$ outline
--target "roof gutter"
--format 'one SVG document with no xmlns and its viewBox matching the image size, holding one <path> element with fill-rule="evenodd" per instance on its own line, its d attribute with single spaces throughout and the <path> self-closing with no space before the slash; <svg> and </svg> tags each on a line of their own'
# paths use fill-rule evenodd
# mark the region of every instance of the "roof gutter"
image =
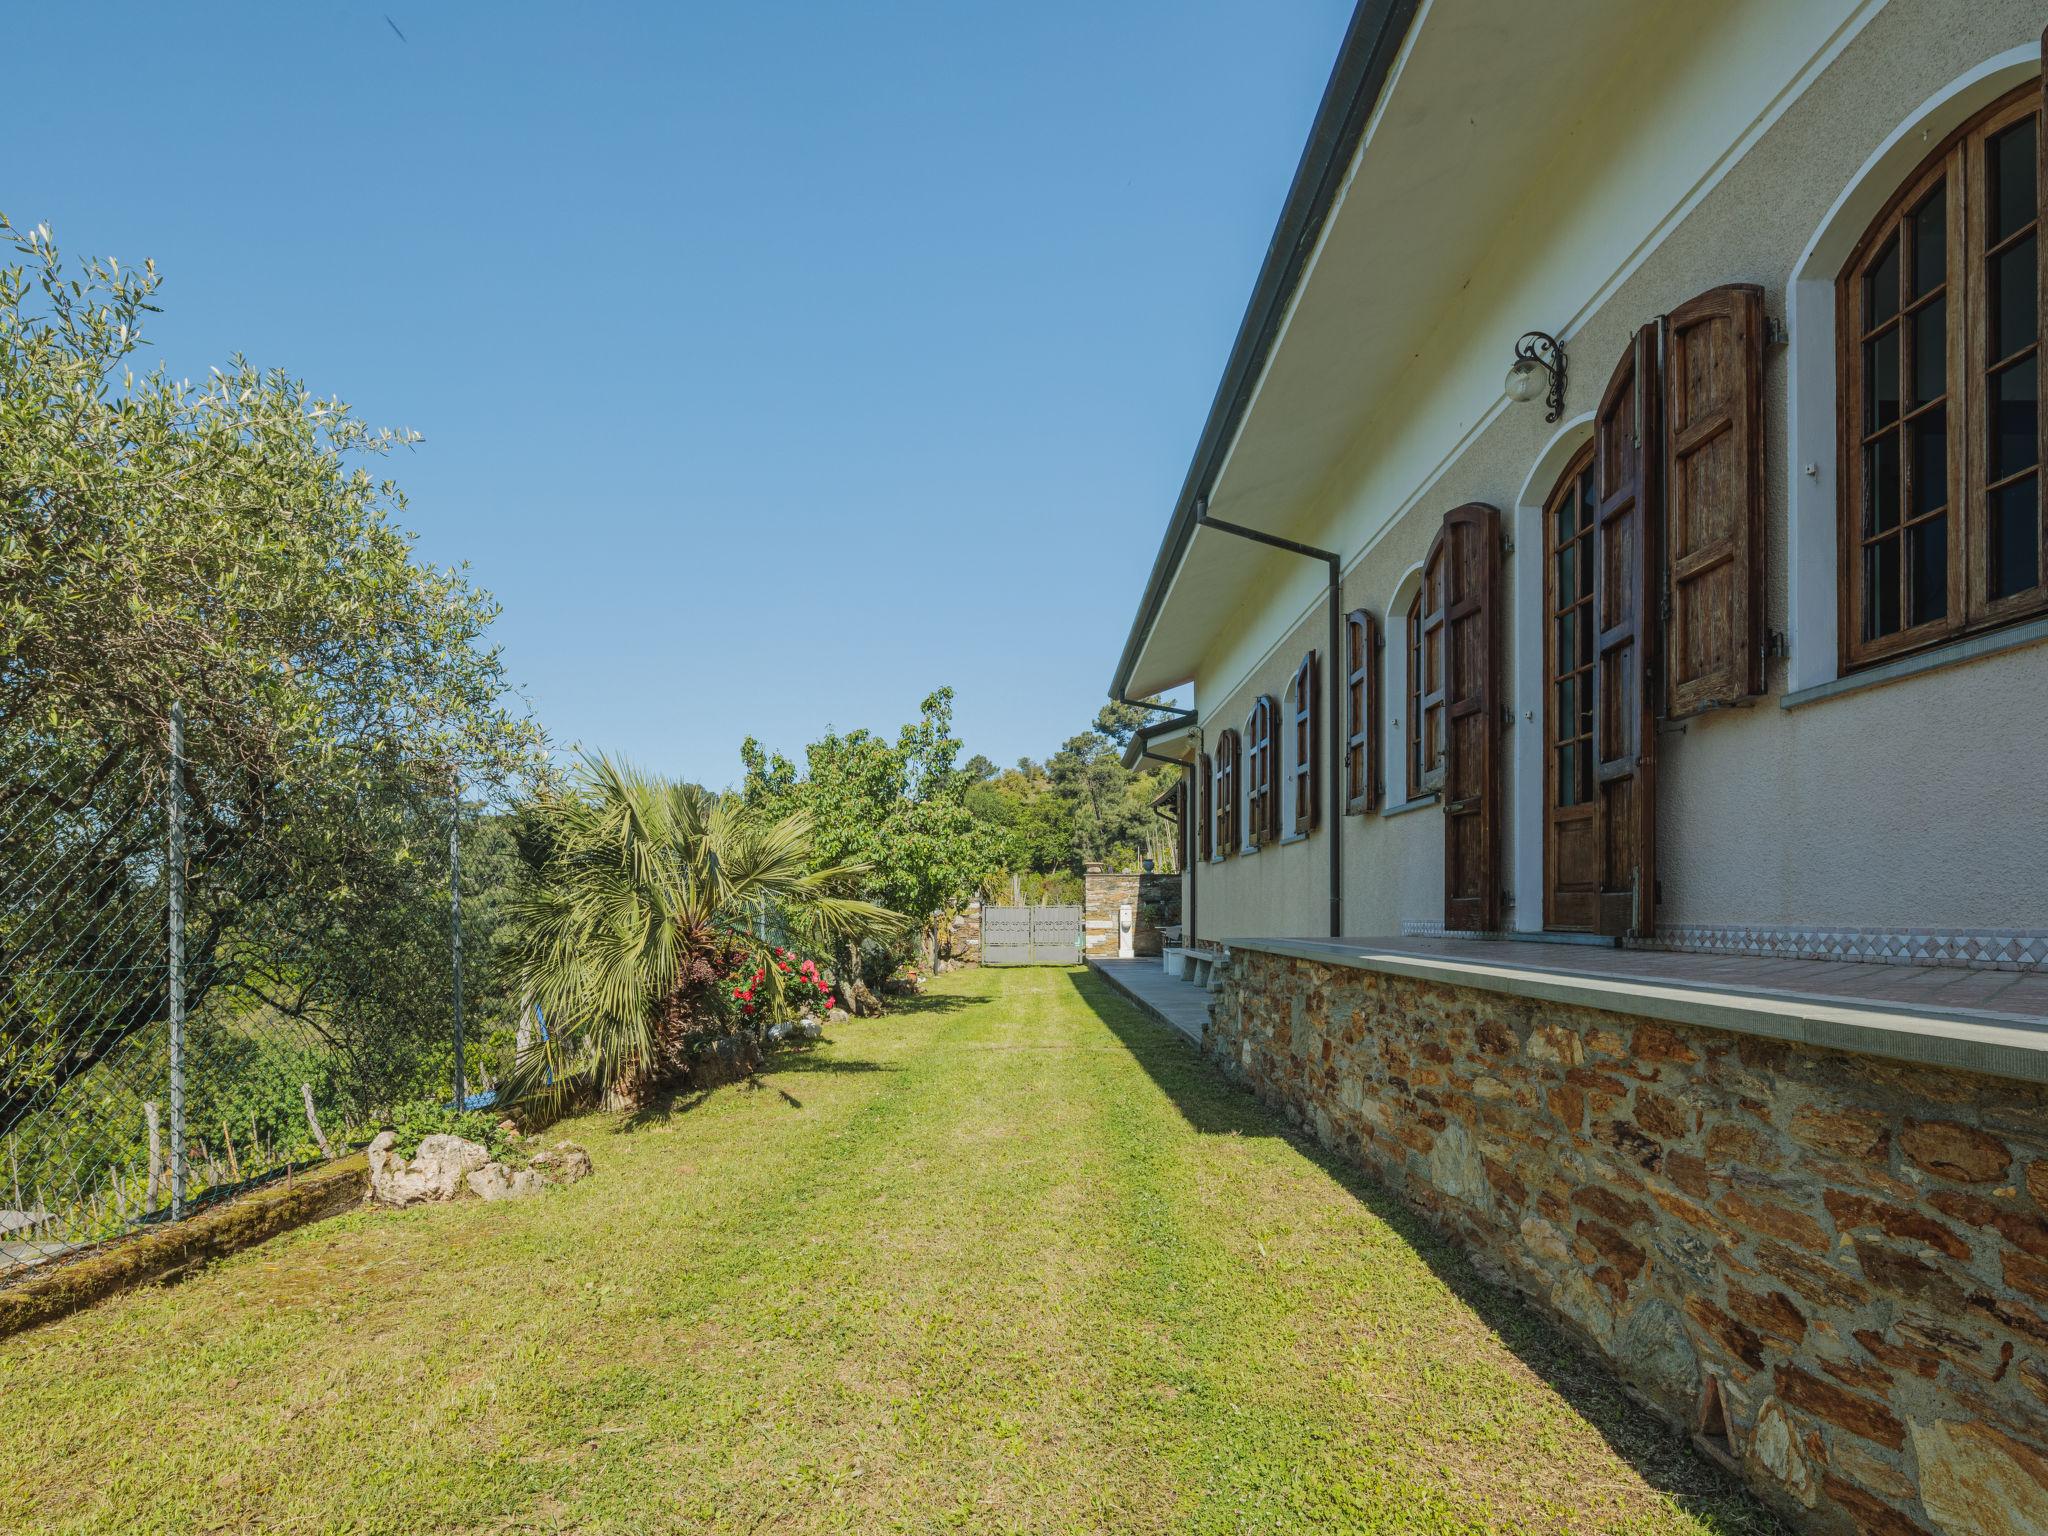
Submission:
<svg viewBox="0 0 2048 1536">
<path fill-rule="evenodd" d="M 1197 524 L 1197 507 L 1205 506 L 1285 320 L 1287 312 L 1421 0 L 1358 0 L 1210 411 L 1108 692 L 1126 701 L 1133 671 Z"/>
</svg>

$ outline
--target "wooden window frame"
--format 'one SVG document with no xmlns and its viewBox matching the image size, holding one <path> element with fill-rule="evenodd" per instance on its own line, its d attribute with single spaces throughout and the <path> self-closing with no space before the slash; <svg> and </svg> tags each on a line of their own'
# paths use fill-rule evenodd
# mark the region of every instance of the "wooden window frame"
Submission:
<svg viewBox="0 0 2048 1536">
<path fill-rule="evenodd" d="M 1211 862 L 1214 851 L 1214 766 L 1210 754 L 1197 754 L 1195 766 L 1199 787 L 1197 798 L 1199 809 L 1197 848 L 1200 862 Z"/>
<path fill-rule="evenodd" d="M 2042 327 L 2048 312 L 2048 123 L 2042 120 L 2042 83 L 2037 79 L 2001 97 L 1957 128 L 1901 182 L 1846 261 L 1837 280 L 1839 645 L 1845 673 L 2048 612 L 2048 510 L 2041 489 L 2048 472 L 2048 413 L 2041 400 L 2048 374 Z M 2030 115 L 2035 121 L 2035 204 L 2032 218 L 1993 246 L 1989 239 L 1988 145 Z M 2035 582 L 2000 598 L 1990 596 L 1993 492 L 2025 483 L 2030 476 L 2035 488 Z M 1991 482 L 1991 372 L 2026 366 L 2029 352 L 2035 373 L 2034 463 Z M 2035 241 L 2034 339 L 1997 359 L 1990 358 L 1994 283 L 1986 264 L 2030 237 Z M 1945 611 L 1916 622 L 1912 607 L 1911 529 L 1929 524 L 1944 517 Z M 1909 221 L 1939 183 L 1945 202 L 1943 282 L 1915 294 Z M 1915 514 L 1916 479 L 1911 424 L 1945 411 L 1945 482 L 1942 506 Z M 1897 445 L 1897 515 L 1891 528 L 1870 535 L 1862 517 L 1868 474 L 1864 453 L 1887 437 Z M 1873 635 L 1865 595 L 1865 550 L 1897 540 L 1899 628 Z M 1921 401 L 1914 396 L 1915 336 L 1910 317 L 1936 303 L 1945 303 L 1943 394 Z M 1895 336 L 1899 396 L 1894 418 L 1867 432 L 1866 400 L 1870 387 L 1864 344 Z M 1899 287 L 1894 312 L 1875 325 L 1865 325 L 1865 278 L 1881 267 L 1888 248 L 1896 251 Z"/>
<path fill-rule="evenodd" d="M 1319 705 L 1321 664 L 1318 653 L 1310 648 L 1297 668 L 1290 686 L 1289 739 L 1291 757 L 1288 770 L 1293 789 L 1292 832 L 1297 837 L 1309 836 L 1318 826 L 1320 807 L 1320 767 L 1322 752 L 1322 715 Z"/>
<path fill-rule="evenodd" d="M 1214 757 L 1215 861 L 1227 858 L 1236 853 L 1239 832 L 1238 809 L 1238 767 L 1241 753 L 1240 738 L 1236 729 L 1225 729 L 1219 736 Z"/>
<path fill-rule="evenodd" d="M 1418 799 L 1441 791 L 1445 775 L 1444 746 L 1445 659 L 1444 654 L 1445 590 L 1440 578 L 1433 593 L 1427 571 L 1409 610 L 1409 799 Z"/>
<path fill-rule="evenodd" d="M 1278 780 L 1274 764 L 1275 726 L 1280 711 L 1272 695 L 1260 695 L 1255 701 L 1244 725 L 1245 817 L 1243 851 L 1254 852 L 1279 838 Z"/>
<path fill-rule="evenodd" d="M 1383 792 L 1378 674 L 1383 646 L 1379 626 L 1371 613 L 1361 608 L 1347 613 L 1344 624 L 1346 651 L 1345 690 L 1347 722 L 1345 745 L 1345 814 L 1367 814 L 1379 809 Z"/>
</svg>

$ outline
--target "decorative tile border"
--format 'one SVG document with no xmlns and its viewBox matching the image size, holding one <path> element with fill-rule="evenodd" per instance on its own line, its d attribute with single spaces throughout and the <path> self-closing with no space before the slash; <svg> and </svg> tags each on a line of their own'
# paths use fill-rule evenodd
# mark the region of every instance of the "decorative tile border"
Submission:
<svg viewBox="0 0 2048 1536">
<path fill-rule="evenodd" d="M 2020 971 L 2048 969 L 2048 931 L 2011 929 L 1897 929 L 1739 925 L 1680 925 L 1659 928 L 1649 947 L 1718 954 Z"/>
<path fill-rule="evenodd" d="M 1625 947 L 1741 956 L 2020 971 L 2048 970 L 2048 931 L 2013 929 L 1897 929 L 1732 925 L 1662 925 L 1651 940 L 1626 941 Z M 1403 922 L 1403 937 L 1514 939 L 1528 936 L 1516 933 L 1449 932 L 1441 922 Z"/>
</svg>

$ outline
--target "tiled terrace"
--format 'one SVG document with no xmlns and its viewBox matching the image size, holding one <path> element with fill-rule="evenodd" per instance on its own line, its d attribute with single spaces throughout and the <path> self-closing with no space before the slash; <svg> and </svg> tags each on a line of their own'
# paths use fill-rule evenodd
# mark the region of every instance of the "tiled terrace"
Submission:
<svg viewBox="0 0 2048 1536">
<path fill-rule="evenodd" d="M 2048 1081 L 2048 972 L 1713 955 L 1512 939 L 1374 938 L 1338 939 L 1232 939 L 1230 947 L 1694 1024 L 2036 1081 Z"/>
</svg>

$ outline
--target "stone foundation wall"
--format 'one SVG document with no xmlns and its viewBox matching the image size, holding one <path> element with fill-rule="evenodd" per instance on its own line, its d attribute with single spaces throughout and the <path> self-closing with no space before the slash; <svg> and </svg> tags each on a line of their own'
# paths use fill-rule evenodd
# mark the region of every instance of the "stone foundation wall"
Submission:
<svg viewBox="0 0 2048 1536">
<path fill-rule="evenodd" d="M 2048 1088 L 1325 965 L 1235 949 L 1204 1048 L 1261 1097 L 1379 1176 L 1615 1368 L 1635 1391 L 1690 1433 L 1717 1397 L 1726 1421 L 1725 1449 L 1751 1483 L 1811 1530 L 2010 1533 L 2048 1531 Z"/>
</svg>

